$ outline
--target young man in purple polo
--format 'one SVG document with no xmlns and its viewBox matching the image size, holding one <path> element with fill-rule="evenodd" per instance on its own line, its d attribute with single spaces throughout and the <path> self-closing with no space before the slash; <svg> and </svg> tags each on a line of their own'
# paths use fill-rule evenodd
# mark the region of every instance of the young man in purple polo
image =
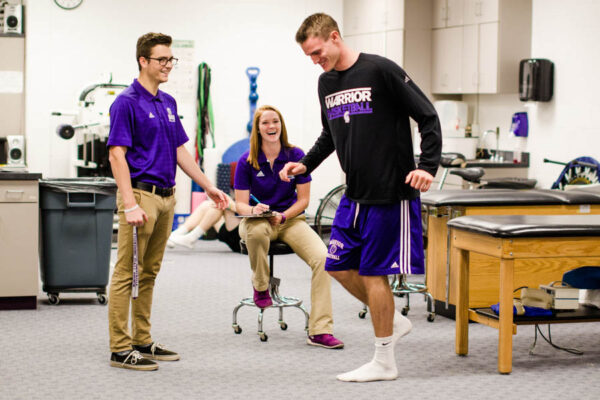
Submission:
<svg viewBox="0 0 600 400">
<path fill-rule="evenodd" d="M 304 158 L 296 163 L 288 163 L 279 174 L 286 181 L 289 175 L 308 174 L 335 150 L 346 175 L 347 190 L 340 203 L 333 224 L 326 270 L 354 296 L 369 306 L 375 334 L 375 354 L 372 361 L 354 370 L 337 376 L 339 380 L 360 382 L 397 379 L 398 373 L 394 352 L 395 343 L 412 329 L 412 324 L 396 310 L 388 279 L 388 274 L 414 274 L 424 272 L 419 191 L 428 191 L 438 167 L 441 151 L 441 130 L 437 115 L 431 103 L 403 70 L 393 62 L 383 57 L 356 52 L 345 45 L 336 22 L 327 14 L 314 14 L 305 19 L 295 36 L 303 52 L 326 71 L 319 78 L 318 93 L 321 106 L 322 134 Z M 419 165 L 415 167 L 409 117 L 417 121 L 421 135 L 421 154 Z"/>
<path fill-rule="evenodd" d="M 183 145 L 188 139 L 179 119 L 175 99 L 158 89 L 160 84 L 166 82 L 173 66 L 178 60 L 172 56 L 170 46 L 172 41 L 170 36 L 157 33 L 148 33 L 138 39 L 136 53 L 140 76 L 116 98 L 110 109 L 109 157 L 112 171 L 118 187 L 117 198 L 119 221 L 117 262 L 111 279 L 109 299 L 109 329 L 111 358 L 110 366 L 139 370 L 156 370 L 158 365 L 154 360 L 174 361 L 180 359 L 179 355 L 152 339 L 150 332 L 150 320 L 154 283 L 160 268 L 165 248 L 172 226 L 175 203 L 175 177 L 177 165 L 206 191 L 207 195 L 223 210 L 226 205 L 226 197 L 203 173 Z M 137 227 L 137 245 L 139 284 L 139 293 L 137 299 L 132 299 L 134 227 Z M 131 333 L 129 329 L 130 302 L 132 310 Z"/>
</svg>

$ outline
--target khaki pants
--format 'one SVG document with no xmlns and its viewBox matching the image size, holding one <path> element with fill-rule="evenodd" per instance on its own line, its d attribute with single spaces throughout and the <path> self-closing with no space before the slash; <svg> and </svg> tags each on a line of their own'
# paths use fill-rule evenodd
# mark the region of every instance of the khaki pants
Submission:
<svg viewBox="0 0 600 400">
<path fill-rule="evenodd" d="M 137 203 L 144 210 L 149 219 L 142 227 L 137 227 L 138 243 L 139 294 L 136 300 L 131 299 L 132 283 L 133 237 L 133 227 L 126 222 L 122 197 L 117 192 L 117 203 L 119 216 L 118 247 L 117 262 L 110 282 L 108 315 L 109 323 L 110 349 L 112 353 L 131 349 L 131 345 L 144 345 L 152 342 L 150 331 L 151 325 L 150 320 L 154 283 L 160 268 L 167 240 L 171 232 L 176 201 L 175 196 L 163 197 L 137 189 L 133 189 Z M 131 334 L 129 330 L 129 308 L 131 302 Z"/>
<path fill-rule="evenodd" d="M 309 320 L 309 335 L 333 334 L 333 325 L 331 295 L 331 281 L 329 275 L 324 269 L 327 251 L 325 244 L 306 222 L 304 214 L 288 220 L 284 224 L 273 227 L 265 218 L 246 218 L 241 222 L 239 230 L 240 236 L 246 244 L 253 273 L 252 278 L 252 283 L 255 289 L 259 291 L 267 290 L 269 285 L 269 272 L 268 253 L 270 241 L 280 240 L 288 244 L 300 258 L 306 262 L 312 270 L 311 291 L 311 308 Z"/>
</svg>

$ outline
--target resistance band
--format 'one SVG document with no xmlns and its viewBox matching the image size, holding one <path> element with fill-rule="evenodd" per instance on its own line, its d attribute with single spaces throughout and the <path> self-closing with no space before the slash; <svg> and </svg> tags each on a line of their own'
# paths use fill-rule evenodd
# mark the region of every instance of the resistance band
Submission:
<svg viewBox="0 0 600 400">
<path fill-rule="evenodd" d="M 214 121 L 212 105 L 210 94 L 211 74 L 211 70 L 207 63 L 201 63 L 198 67 L 198 80 L 197 103 L 197 126 L 196 149 L 196 160 L 201 167 L 203 167 L 204 156 L 203 152 L 206 147 L 206 136 L 210 134 L 213 148 L 215 147 L 214 132 Z"/>
</svg>

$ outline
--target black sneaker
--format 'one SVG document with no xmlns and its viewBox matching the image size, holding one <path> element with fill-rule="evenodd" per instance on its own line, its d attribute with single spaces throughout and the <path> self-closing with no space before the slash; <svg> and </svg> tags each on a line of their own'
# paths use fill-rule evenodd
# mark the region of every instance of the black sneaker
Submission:
<svg viewBox="0 0 600 400">
<path fill-rule="evenodd" d="M 171 351 L 166 349 L 165 346 L 157 342 L 152 342 L 154 343 L 145 346 L 133 345 L 134 350 L 138 351 L 144 356 L 154 360 L 167 361 L 176 361 L 180 359 L 180 357 L 178 353 Z"/>
<path fill-rule="evenodd" d="M 123 355 L 119 355 L 118 353 L 111 353 L 110 365 L 113 367 L 146 371 L 157 370 L 159 366 L 157 363 L 149 359 L 143 357 L 138 351 L 132 350 Z"/>
</svg>

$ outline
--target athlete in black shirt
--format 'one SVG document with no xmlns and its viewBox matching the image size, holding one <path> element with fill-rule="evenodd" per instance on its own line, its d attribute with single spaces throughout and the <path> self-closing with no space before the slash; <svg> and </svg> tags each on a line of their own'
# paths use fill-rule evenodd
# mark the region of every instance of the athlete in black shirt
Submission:
<svg viewBox="0 0 600 400">
<path fill-rule="evenodd" d="M 394 354 L 394 344 L 412 329 L 412 324 L 396 310 L 387 275 L 395 273 L 414 273 L 415 257 L 422 263 L 422 240 L 419 216 L 419 191 L 428 191 L 438 167 L 441 153 L 441 130 L 437 115 L 431 103 L 405 72 L 391 61 L 380 56 L 358 53 L 344 44 L 336 22 L 328 14 L 312 14 L 303 22 L 296 35 L 296 40 L 306 55 L 326 71 L 320 76 L 318 92 L 321 105 L 322 133 L 306 156 L 297 163 L 288 163 L 280 173 L 281 180 L 288 181 L 289 176 L 310 173 L 330 154 L 335 150 L 345 173 L 348 187 L 334 220 L 326 268 L 351 294 L 370 307 L 375 334 L 375 355 L 372 361 L 354 370 L 337 376 L 342 381 L 368 381 L 396 379 L 398 375 Z M 421 157 L 417 168 L 414 162 L 409 116 L 417 122 L 421 133 Z M 420 241 L 420 246 L 411 245 L 411 239 Z"/>
</svg>

